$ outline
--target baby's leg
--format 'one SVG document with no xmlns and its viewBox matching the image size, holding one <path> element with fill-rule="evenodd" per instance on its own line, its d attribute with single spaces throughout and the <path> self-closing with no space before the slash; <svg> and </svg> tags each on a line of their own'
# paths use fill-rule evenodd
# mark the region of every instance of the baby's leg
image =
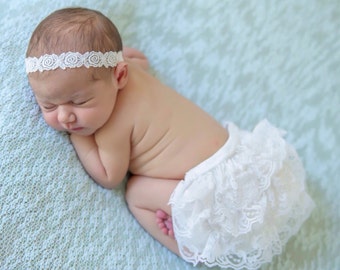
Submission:
<svg viewBox="0 0 340 270">
<path fill-rule="evenodd" d="M 169 199 L 178 182 L 178 180 L 157 179 L 139 176 L 132 176 L 129 180 L 127 185 L 126 198 L 129 208 L 132 213 L 143 228 L 162 244 L 170 250 L 178 255 L 179 255 L 177 244 L 174 237 L 170 236 L 170 233 L 165 233 L 159 228 L 160 218 L 156 216 L 156 212 L 161 208 L 167 216 L 166 219 L 171 217 L 171 208 L 168 204 Z"/>
</svg>

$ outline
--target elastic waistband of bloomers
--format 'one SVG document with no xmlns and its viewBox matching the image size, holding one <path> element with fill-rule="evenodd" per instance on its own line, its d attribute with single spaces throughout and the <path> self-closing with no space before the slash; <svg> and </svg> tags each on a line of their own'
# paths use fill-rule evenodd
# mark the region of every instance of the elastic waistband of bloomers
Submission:
<svg viewBox="0 0 340 270">
<path fill-rule="evenodd" d="M 239 135 L 240 131 L 238 127 L 234 124 L 229 122 L 224 125 L 227 130 L 228 130 L 229 136 L 228 140 L 226 142 L 220 149 L 207 159 L 197 165 L 188 171 L 185 175 L 185 180 L 195 179 L 196 177 L 201 175 L 209 171 L 216 166 L 220 164 L 221 161 L 226 159 L 234 154 L 236 146 L 238 145 L 240 136 Z"/>
</svg>

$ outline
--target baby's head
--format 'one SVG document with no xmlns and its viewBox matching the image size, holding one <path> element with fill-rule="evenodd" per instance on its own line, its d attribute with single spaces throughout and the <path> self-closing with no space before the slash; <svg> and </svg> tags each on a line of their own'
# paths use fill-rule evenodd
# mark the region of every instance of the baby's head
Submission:
<svg viewBox="0 0 340 270">
<path fill-rule="evenodd" d="M 25 57 L 39 57 L 45 54 L 61 54 L 69 51 L 83 53 L 92 51 L 105 52 L 111 51 L 118 52 L 122 50 L 122 41 L 119 33 L 116 27 L 108 18 L 98 11 L 81 8 L 68 8 L 54 11 L 42 21 L 40 23 L 34 31 L 31 37 Z"/>
<path fill-rule="evenodd" d="M 33 33 L 27 49 L 25 62 L 29 80 L 46 122 L 55 129 L 80 133 L 84 135 L 92 134 L 106 122 L 111 114 L 115 103 L 118 90 L 121 89 L 126 77 L 127 69 L 122 57 L 122 42 L 119 32 L 113 23 L 100 12 L 83 8 L 66 8 L 54 12 L 41 21 Z"/>
</svg>

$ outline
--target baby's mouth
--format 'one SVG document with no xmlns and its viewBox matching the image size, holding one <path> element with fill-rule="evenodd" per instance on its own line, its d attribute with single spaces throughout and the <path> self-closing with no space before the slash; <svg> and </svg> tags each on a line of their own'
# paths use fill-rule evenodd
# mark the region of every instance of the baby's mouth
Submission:
<svg viewBox="0 0 340 270">
<path fill-rule="evenodd" d="M 83 127 L 78 127 L 76 128 L 72 128 L 69 130 L 74 131 L 78 131 L 83 130 Z"/>
</svg>

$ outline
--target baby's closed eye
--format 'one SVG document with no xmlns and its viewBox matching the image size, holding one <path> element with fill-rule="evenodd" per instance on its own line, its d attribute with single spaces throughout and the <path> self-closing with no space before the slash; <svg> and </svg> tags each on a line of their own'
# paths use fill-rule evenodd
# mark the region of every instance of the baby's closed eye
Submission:
<svg viewBox="0 0 340 270">
<path fill-rule="evenodd" d="M 80 100 L 72 101 L 72 105 L 73 104 L 78 106 L 83 105 L 87 103 L 91 100 L 93 99 L 86 99 L 84 100 Z"/>
<path fill-rule="evenodd" d="M 45 104 L 47 105 L 40 105 L 40 107 L 44 110 L 48 111 L 52 111 L 52 110 L 56 109 L 57 106 L 52 104 L 47 104 L 49 105 Z"/>
</svg>

